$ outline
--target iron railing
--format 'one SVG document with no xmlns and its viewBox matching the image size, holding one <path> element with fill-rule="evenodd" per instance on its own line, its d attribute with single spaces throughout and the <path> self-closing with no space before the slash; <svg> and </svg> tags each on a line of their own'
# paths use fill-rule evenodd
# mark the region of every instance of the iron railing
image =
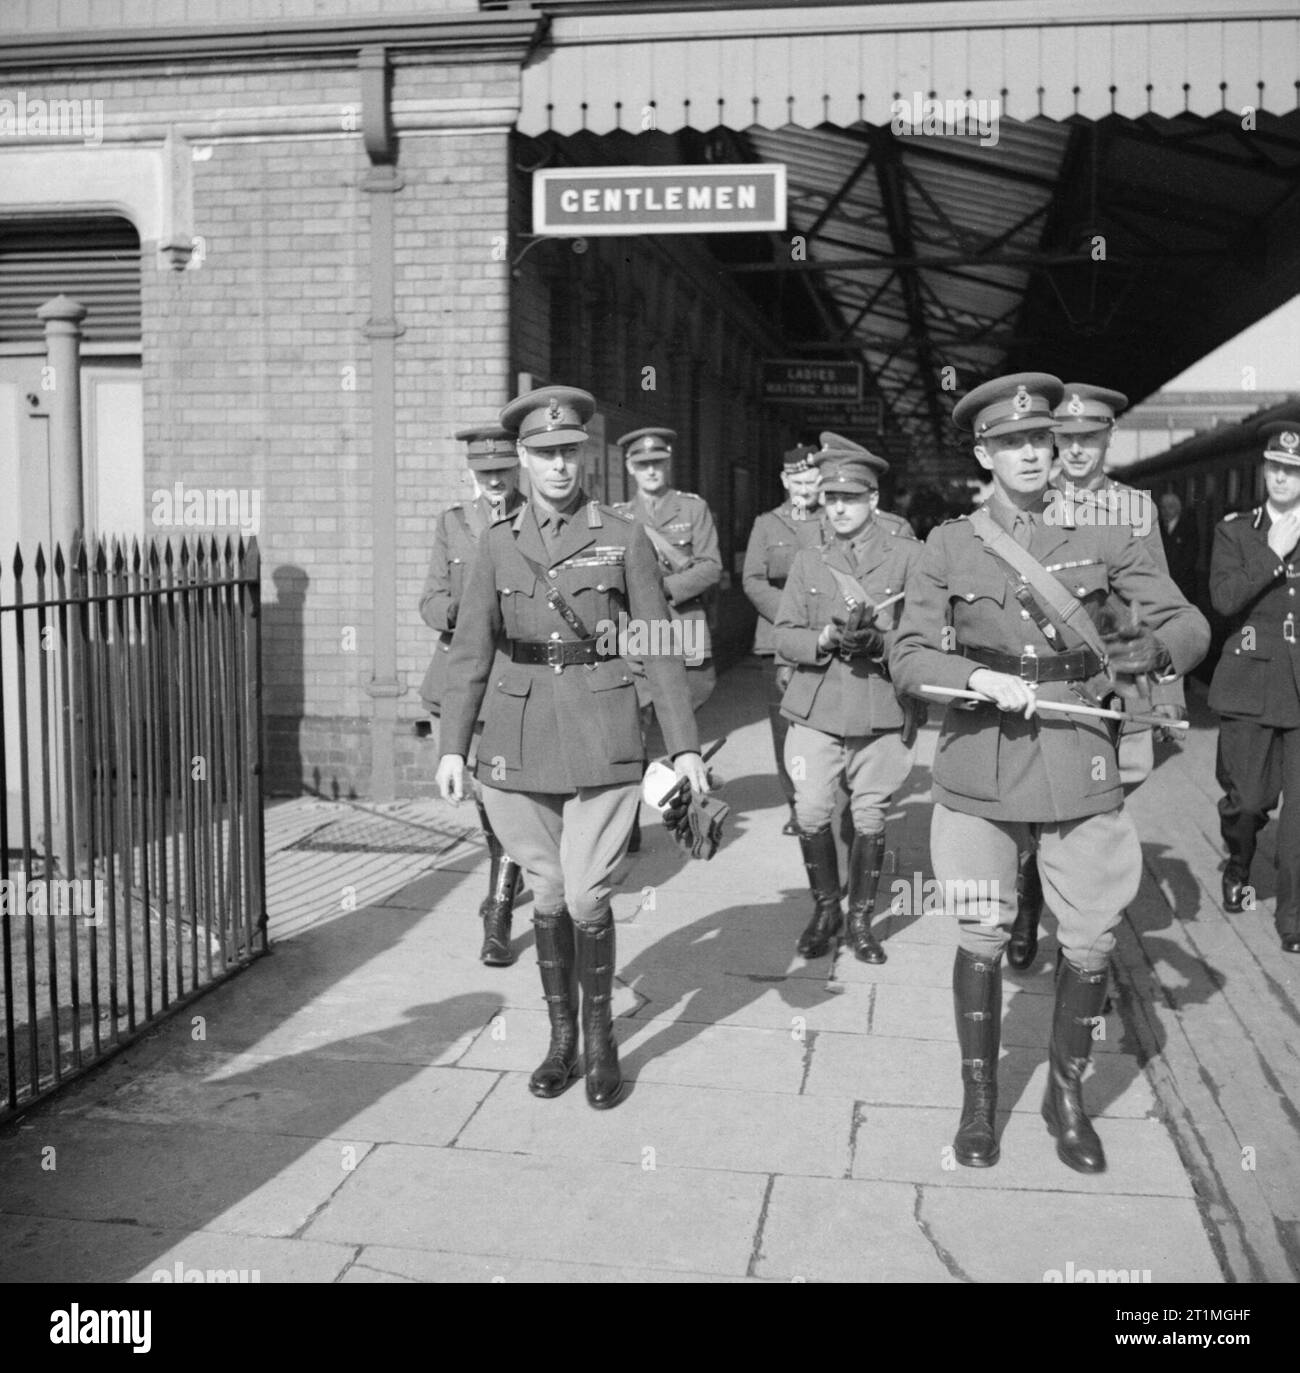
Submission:
<svg viewBox="0 0 1300 1373">
<path fill-rule="evenodd" d="M 50 566 L 39 546 L 29 568 L 18 549 L 8 578 L 0 568 L 0 916 L 3 968 L 0 1119 L 35 1102 L 267 949 L 262 802 L 260 581 L 258 545 L 185 539 L 178 545 L 75 544 L 68 564 L 57 545 Z"/>
</svg>

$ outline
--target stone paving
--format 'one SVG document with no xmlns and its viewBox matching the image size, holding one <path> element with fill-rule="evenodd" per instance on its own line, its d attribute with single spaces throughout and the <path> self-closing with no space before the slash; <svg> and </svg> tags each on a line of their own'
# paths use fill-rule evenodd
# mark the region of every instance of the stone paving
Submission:
<svg viewBox="0 0 1300 1373">
<path fill-rule="evenodd" d="M 1272 891 L 1259 870 L 1262 910 L 1230 918 L 1218 908 L 1211 728 L 1204 722 L 1133 801 L 1145 842 L 1147 878 L 1120 936 L 1115 999 L 1085 1092 L 1111 1160 L 1104 1176 L 1081 1176 L 1061 1165 L 1040 1119 L 1055 942 L 1047 936 L 1036 969 L 1005 977 L 1001 1163 L 989 1171 L 955 1168 L 948 1152 L 961 1095 L 950 991 L 953 931 L 941 913 L 902 911 L 882 922 L 889 962 L 874 969 L 843 955 L 806 964 L 792 950 L 809 905 L 801 866 L 771 774 L 761 669 L 752 658 L 725 675 L 701 719 L 706 737 L 731 734 L 717 761 L 734 814 L 725 848 L 708 864 L 684 860 L 657 825 L 647 824 L 645 851 L 627 862 L 615 903 L 620 977 L 615 1003 L 629 1096 L 616 1111 L 592 1112 L 579 1085 L 556 1102 L 535 1101 L 525 1084 L 548 1039 L 524 901 L 512 969 L 485 969 L 476 959 L 485 855 L 470 809 L 429 802 L 374 806 L 301 800 L 268 809 L 268 881 L 275 951 L 59 1097 L 0 1133 L 0 1280 L 148 1280 L 157 1270 L 212 1270 L 262 1281 L 1018 1281 L 1085 1269 L 1149 1281 L 1295 1280 L 1300 1233 L 1296 1008 L 1300 961 L 1281 955 L 1267 912 Z M 918 765 L 890 820 L 891 884 L 928 878 L 928 770 Z"/>
</svg>

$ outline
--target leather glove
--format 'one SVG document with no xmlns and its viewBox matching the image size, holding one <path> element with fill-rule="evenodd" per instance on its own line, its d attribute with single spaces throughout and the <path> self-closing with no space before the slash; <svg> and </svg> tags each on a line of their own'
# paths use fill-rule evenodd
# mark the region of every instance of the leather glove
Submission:
<svg viewBox="0 0 1300 1373">
<path fill-rule="evenodd" d="M 884 633 L 869 623 L 857 629 L 844 629 L 841 634 L 839 648 L 840 656 L 846 660 L 859 657 L 880 657 L 884 648 Z"/>
<path fill-rule="evenodd" d="M 1171 665 L 1169 651 L 1146 626 L 1138 625 L 1118 627 L 1113 634 L 1103 636 L 1102 640 L 1112 673 L 1127 676 L 1166 673 Z"/>
<path fill-rule="evenodd" d="M 690 856 L 707 861 L 713 857 L 722 839 L 723 825 L 731 810 L 726 803 L 713 796 L 696 796 L 688 783 L 683 783 L 663 811 L 663 821 L 674 841 Z"/>
</svg>

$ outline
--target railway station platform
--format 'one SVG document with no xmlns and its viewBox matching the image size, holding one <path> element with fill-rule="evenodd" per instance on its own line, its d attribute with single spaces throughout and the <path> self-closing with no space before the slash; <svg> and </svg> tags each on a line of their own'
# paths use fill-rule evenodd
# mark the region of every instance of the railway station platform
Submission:
<svg viewBox="0 0 1300 1373">
<path fill-rule="evenodd" d="M 493 970 L 477 963 L 486 854 L 469 808 L 422 801 L 376 806 L 304 799 L 273 805 L 266 818 L 273 953 L 0 1136 L 0 1280 L 138 1281 L 195 1270 L 261 1282 L 562 1281 L 1288 1282 L 1300 1278 L 1300 1150 L 1297 1146 L 1299 959 L 1282 954 L 1271 925 L 1270 830 L 1256 872 L 1261 908 L 1230 917 L 1219 907 L 1213 720 L 1194 686 L 1195 728 L 1131 802 L 1146 854 L 1143 885 L 1120 930 L 1112 1010 L 1084 1093 L 1110 1157 L 1108 1173 L 1082 1177 L 1060 1164 L 1040 1119 L 1055 948 L 1049 916 L 1037 968 L 1005 975 L 1002 1162 L 988 1171 L 954 1168 L 948 1154 L 961 1096 L 949 984 L 954 936 L 941 913 L 900 909 L 885 922 L 886 965 L 800 960 L 793 948 L 809 908 L 803 873 L 772 776 L 762 666 L 750 657 L 725 674 L 701 717 L 705 737 L 731 736 L 716 761 L 732 811 L 727 844 L 709 864 L 685 860 L 657 824 L 625 868 L 618 896 L 618 1031 L 631 1094 L 616 1111 L 590 1111 L 580 1084 L 555 1102 L 535 1101 L 525 1083 L 548 1038 L 525 899 L 516 919 L 517 965 Z M 919 764 L 891 814 L 889 838 L 900 904 L 928 878 L 928 768 Z M 934 727 L 922 736 L 921 764 L 933 756 Z"/>
</svg>

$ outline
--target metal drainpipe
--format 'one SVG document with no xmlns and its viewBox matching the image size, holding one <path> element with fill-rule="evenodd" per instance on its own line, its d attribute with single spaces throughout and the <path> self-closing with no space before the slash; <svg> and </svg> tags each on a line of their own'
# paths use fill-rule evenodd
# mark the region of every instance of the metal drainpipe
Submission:
<svg viewBox="0 0 1300 1373">
<path fill-rule="evenodd" d="M 398 697 L 405 692 L 397 676 L 396 571 L 397 546 L 396 511 L 395 365 L 397 340 L 405 330 L 395 318 L 394 253 L 395 195 L 405 184 L 394 165 L 397 150 L 389 116 L 389 71 L 386 51 L 381 45 L 361 49 L 358 64 L 361 76 L 363 142 L 372 166 L 361 182 L 361 189 L 372 195 L 370 225 L 371 316 L 363 330 L 372 347 L 372 576 L 373 674 L 365 689 L 374 702 L 371 724 L 371 798 L 381 801 L 394 799 L 396 789 L 395 739 Z"/>
</svg>

